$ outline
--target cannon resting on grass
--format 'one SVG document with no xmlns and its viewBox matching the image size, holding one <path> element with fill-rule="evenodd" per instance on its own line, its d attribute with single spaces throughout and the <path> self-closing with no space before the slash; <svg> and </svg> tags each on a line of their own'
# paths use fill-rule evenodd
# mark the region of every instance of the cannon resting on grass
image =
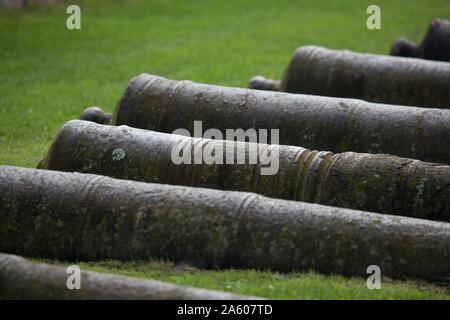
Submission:
<svg viewBox="0 0 450 320">
<path fill-rule="evenodd" d="M 32 262 L 18 256 L 0 253 L 0 299 L 60 299 L 121 300 L 125 299 L 134 300 L 170 300 L 175 299 L 180 300 L 184 299 L 193 300 L 220 300 L 231 299 L 235 300 L 254 299 L 256 297 L 248 297 L 222 292 L 175 285 L 152 280 L 141 280 L 133 278 L 87 271 L 80 271 L 80 290 L 71 290 L 67 288 L 68 273 L 64 267 Z"/>
<path fill-rule="evenodd" d="M 217 86 L 195 83 L 188 81 L 176 81 L 146 74 L 142 74 L 132 79 L 116 108 L 113 117 L 112 124 L 128 126 L 169 133 L 182 127 L 193 133 L 194 121 L 201 119 L 203 130 L 214 128 L 224 132 L 228 129 L 279 129 L 279 143 L 307 148 L 340 152 L 350 151 L 368 153 L 385 153 L 425 161 L 450 164 L 450 110 L 420 108 L 371 103 L 360 100 L 284 93 Z M 445 94 L 450 98 L 450 76 L 447 83 L 448 89 Z"/>
<path fill-rule="evenodd" d="M 416 44 L 404 38 L 397 39 L 392 45 L 390 52 L 391 56 L 397 56 L 417 58 L 440 61 L 450 61 L 450 22 L 446 20 L 436 19 L 430 23 L 427 33 L 420 44 Z"/>
<path fill-rule="evenodd" d="M 61 128 L 46 157 L 39 163 L 39 168 L 62 171 L 100 174 L 122 179 L 260 193 L 267 196 L 397 215 L 402 215 L 450 222 L 450 166 L 423 162 L 416 160 L 381 154 L 365 154 L 349 152 L 337 154 L 316 151 L 293 146 L 275 145 L 194 138 L 121 126 L 107 126 L 79 120 L 74 120 L 67 123 Z"/>
<path fill-rule="evenodd" d="M 253 89 L 278 90 L 278 91 L 326 96 L 356 98 L 381 103 L 415 106 L 430 108 L 450 108 L 450 63 L 421 60 L 417 59 L 351 52 L 346 50 L 333 50 L 312 46 L 307 46 L 296 49 L 284 73 L 282 81 L 278 82 L 258 76 L 249 81 L 249 87 Z"/>
<path fill-rule="evenodd" d="M 183 262 L 203 268 L 249 268 L 288 271 L 314 270 L 318 272 L 358 276 L 366 275 L 367 266 L 378 265 L 385 276 L 431 279 L 448 277 L 450 273 L 450 224 L 413 218 L 385 215 L 306 203 L 268 198 L 253 193 L 249 193 L 136 182 L 95 175 L 0 166 L 0 251 L 53 259 L 92 261 L 104 259 L 133 260 L 153 258 Z"/>
</svg>

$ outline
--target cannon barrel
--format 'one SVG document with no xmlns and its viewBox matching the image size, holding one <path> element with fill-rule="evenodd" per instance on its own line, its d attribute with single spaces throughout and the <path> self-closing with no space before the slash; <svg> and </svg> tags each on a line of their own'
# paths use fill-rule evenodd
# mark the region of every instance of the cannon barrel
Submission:
<svg viewBox="0 0 450 320">
<path fill-rule="evenodd" d="M 84 121 L 74 120 L 67 123 L 61 128 L 46 157 L 39 168 L 70 172 L 74 171 L 106 175 L 118 178 L 142 181 L 240 191 L 255 192 L 271 197 L 310 202 L 369 211 L 446 221 L 450 221 L 450 166 L 427 163 L 416 160 L 381 154 L 360 154 L 351 152 L 336 154 L 330 152 L 310 150 L 299 147 L 195 138 L 172 134 L 167 134 L 122 126 L 106 126 Z M 182 153 L 184 161 L 177 157 Z M 201 159 L 196 164 L 194 159 Z"/>
<path fill-rule="evenodd" d="M 189 81 L 175 81 L 142 73 L 131 81 L 116 108 L 113 118 L 113 124 L 122 125 L 169 133 L 177 129 L 184 128 L 193 133 L 194 120 L 201 120 L 204 131 L 215 127 L 223 132 L 227 129 L 279 129 L 280 144 L 300 146 L 310 149 L 329 150 L 335 152 L 343 152 L 347 151 L 390 154 L 432 162 L 450 163 L 450 110 L 418 108 L 370 103 L 360 100 L 324 97 L 225 87 L 193 83 Z"/>
<path fill-rule="evenodd" d="M 355 98 L 374 102 L 398 105 L 418 106 L 426 108 L 450 108 L 450 63 L 424 60 L 420 59 L 360 53 L 344 50 L 334 50 L 313 46 L 307 46 L 296 49 L 284 73 L 279 90 L 285 92 L 337 97 Z M 267 87 L 264 82 L 260 81 L 255 83 L 260 87 Z M 248 85 L 253 86 L 255 82 L 253 78 Z M 269 78 L 266 82 L 273 83 Z"/>
<path fill-rule="evenodd" d="M 5 299 L 59 299 L 120 300 L 179 300 L 183 299 L 194 300 L 218 300 L 231 299 L 236 300 L 257 299 L 253 297 L 249 297 L 223 292 L 176 285 L 153 280 L 140 280 L 134 278 L 81 270 L 78 289 L 69 289 L 68 284 L 72 271 L 63 267 L 41 263 L 36 263 L 15 255 L 0 253 L 0 298 Z"/>
<path fill-rule="evenodd" d="M 385 276 L 432 279 L 450 276 L 450 224 L 414 218 L 385 215 L 299 202 L 268 198 L 252 193 L 239 192 L 145 183 L 94 175 L 0 166 L 0 252 L 13 252 L 17 254 L 63 260 L 94 260 L 105 259 L 132 260 L 152 258 L 188 263 L 201 268 L 249 268 L 288 271 L 314 270 L 318 272 L 351 275 L 367 275 L 367 266 L 378 265 Z"/>
</svg>

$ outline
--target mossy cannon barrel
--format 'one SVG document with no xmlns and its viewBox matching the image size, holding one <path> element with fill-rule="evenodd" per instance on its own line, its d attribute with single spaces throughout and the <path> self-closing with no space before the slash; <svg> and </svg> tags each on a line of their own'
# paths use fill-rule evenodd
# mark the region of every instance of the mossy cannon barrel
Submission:
<svg viewBox="0 0 450 320">
<path fill-rule="evenodd" d="M 355 98 L 382 103 L 416 106 L 431 108 L 450 108 L 450 63 L 430 61 L 419 59 L 351 52 L 346 50 L 333 50 L 313 46 L 299 47 L 294 53 L 286 69 L 279 87 L 279 91 L 327 96 Z M 264 80 L 256 77 L 248 84 L 254 88 L 271 88 L 272 80 Z"/>
<path fill-rule="evenodd" d="M 141 280 L 133 278 L 101 273 L 85 271 L 80 271 L 80 290 L 70 290 L 67 285 L 68 281 L 72 285 L 77 285 L 76 281 L 71 282 L 68 278 L 71 274 L 64 267 L 32 262 L 18 256 L 0 253 L 0 298 L 7 299 L 82 299 L 95 300 L 99 299 L 106 300 L 129 299 L 150 300 L 197 299 L 201 300 L 210 299 L 255 299 L 255 297 L 248 297 L 222 292 L 175 285 L 152 280 Z"/>
<path fill-rule="evenodd" d="M 129 126 L 170 133 L 179 128 L 185 128 L 193 133 L 194 120 L 202 120 L 203 131 L 215 127 L 223 132 L 227 129 L 279 129 L 280 144 L 301 146 L 306 148 L 343 152 L 347 151 L 390 154 L 432 162 L 450 163 L 450 110 L 419 108 L 369 103 L 359 100 L 302 95 L 216 86 L 193 83 L 189 81 L 173 81 L 143 73 L 131 81 L 117 107 L 113 119 L 113 124 Z"/>
<path fill-rule="evenodd" d="M 40 164 L 40 168 L 63 171 L 92 173 L 133 180 L 241 191 L 256 192 L 267 196 L 291 200 L 296 200 L 398 215 L 403 215 L 450 222 L 450 166 L 427 163 L 416 160 L 381 154 L 333 153 L 308 150 L 300 147 L 272 145 L 194 138 L 178 135 L 155 132 L 122 126 L 107 126 L 73 119 L 61 128 L 46 157 Z"/>
<path fill-rule="evenodd" d="M 283 271 L 312 270 L 324 273 L 367 276 L 367 266 L 378 265 L 385 276 L 434 279 L 450 276 L 450 223 L 371 213 L 307 203 L 268 198 L 250 193 L 145 183 L 111 178 L 104 176 L 2 166 L 0 174 L 0 251 L 63 260 L 93 260 L 106 259 L 131 260 L 154 258 L 186 263 L 203 268 L 251 268 Z"/>
</svg>

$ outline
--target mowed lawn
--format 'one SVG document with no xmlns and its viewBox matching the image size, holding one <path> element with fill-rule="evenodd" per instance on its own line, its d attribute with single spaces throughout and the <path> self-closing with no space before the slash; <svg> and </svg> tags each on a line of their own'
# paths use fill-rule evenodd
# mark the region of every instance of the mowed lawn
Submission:
<svg viewBox="0 0 450 320">
<path fill-rule="evenodd" d="M 430 20 L 435 17 L 450 19 L 450 2 L 446 0 L 410 0 L 360 1 L 356 0 L 266 1 L 259 0 L 195 1 L 178 0 L 174 1 L 115 1 L 98 0 L 94 1 L 80 1 L 82 30 L 66 30 L 66 5 L 34 5 L 24 10 L 0 9 L 0 164 L 34 167 L 45 154 L 59 127 L 66 121 L 77 117 L 86 106 L 98 105 L 111 113 L 129 80 L 139 73 L 146 72 L 175 79 L 184 79 L 215 84 L 244 87 L 253 75 L 259 74 L 279 79 L 293 51 L 297 46 L 314 44 L 333 48 L 386 54 L 395 37 L 404 36 L 416 41 L 421 39 Z M 384 279 L 381 290 L 367 290 L 364 278 L 353 279 L 336 276 L 324 276 L 312 273 L 283 274 L 252 271 L 204 271 L 174 266 L 169 263 L 151 262 L 118 263 L 120 262 L 81 263 L 82 268 L 158 279 L 183 284 L 274 298 L 406 298 L 450 298 L 449 290 L 421 282 L 400 282 Z M 375 3 L 381 7 L 382 30 L 370 30 L 366 29 L 367 5 Z"/>
</svg>

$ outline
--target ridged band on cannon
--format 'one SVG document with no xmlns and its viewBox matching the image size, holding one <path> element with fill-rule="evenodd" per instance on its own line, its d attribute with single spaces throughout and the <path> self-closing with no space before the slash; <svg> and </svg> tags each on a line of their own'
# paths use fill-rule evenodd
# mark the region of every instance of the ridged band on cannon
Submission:
<svg viewBox="0 0 450 320">
<path fill-rule="evenodd" d="M 439 278 L 450 276 L 450 223 L 371 213 L 299 202 L 268 198 L 249 193 L 145 183 L 93 175 L 1 166 L 0 174 L 0 251 L 63 260 L 90 260 L 106 259 L 131 260 L 153 258 L 183 262 L 203 268 L 215 267 L 252 268 L 284 271 L 303 270 L 349 275 L 367 275 L 367 266 L 378 265 L 383 275 L 396 277 Z"/>
<path fill-rule="evenodd" d="M 133 180 L 229 190 L 254 192 L 272 197 L 310 202 L 369 211 L 446 221 L 450 221 L 450 166 L 427 163 L 416 160 L 381 154 L 376 155 L 370 154 L 321 152 L 292 146 L 259 144 L 195 138 L 137 129 L 124 126 L 106 126 L 84 121 L 74 120 L 67 123 L 61 128 L 46 157 L 40 164 L 40 168 L 63 171 L 92 173 Z M 176 162 L 173 156 L 182 153 L 190 153 L 185 163 Z M 212 161 L 204 161 L 202 157 L 215 153 L 220 156 Z M 263 159 L 258 155 L 264 151 L 273 154 L 269 159 Z M 234 152 L 231 163 L 227 162 L 228 152 Z M 274 175 L 266 175 L 263 168 L 270 169 Z M 193 164 L 196 157 L 202 160 L 199 164 Z M 251 154 L 256 157 L 251 163 Z"/>
<path fill-rule="evenodd" d="M 0 299 L 57 299 L 122 300 L 126 299 L 133 300 L 167 300 L 180 299 L 197 300 L 252 299 L 256 297 L 249 297 L 211 290 L 183 286 L 151 280 L 141 280 L 133 278 L 102 273 L 86 271 L 80 271 L 80 289 L 68 289 L 67 282 L 69 275 L 66 269 L 60 266 L 32 262 L 16 255 L 4 254 L 0 253 Z"/>
<path fill-rule="evenodd" d="M 418 106 L 428 108 L 450 108 L 450 63 L 423 60 L 419 59 L 360 53 L 343 50 L 333 50 L 313 46 L 299 47 L 294 53 L 286 69 L 278 90 L 284 92 L 310 94 L 324 96 L 356 98 L 375 102 L 401 105 Z M 274 81 L 259 76 L 252 79 L 249 83 L 250 88 L 256 89 L 269 87 Z"/>
<path fill-rule="evenodd" d="M 335 152 L 343 152 L 347 151 L 390 154 L 432 162 L 450 163 L 450 110 L 418 108 L 368 103 L 360 100 L 312 96 L 216 86 L 193 83 L 189 81 L 173 81 L 147 74 L 143 74 L 133 79 L 128 86 L 115 111 L 112 124 L 123 125 L 169 133 L 180 128 L 185 128 L 193 132 L 194 120 L 201 120 L 203 129 L 216 128 L 224 132 L 228 129 L 279 129 L 280 144 L 300 146 L 311 149 L 329 150 Z"/>
</svg>

